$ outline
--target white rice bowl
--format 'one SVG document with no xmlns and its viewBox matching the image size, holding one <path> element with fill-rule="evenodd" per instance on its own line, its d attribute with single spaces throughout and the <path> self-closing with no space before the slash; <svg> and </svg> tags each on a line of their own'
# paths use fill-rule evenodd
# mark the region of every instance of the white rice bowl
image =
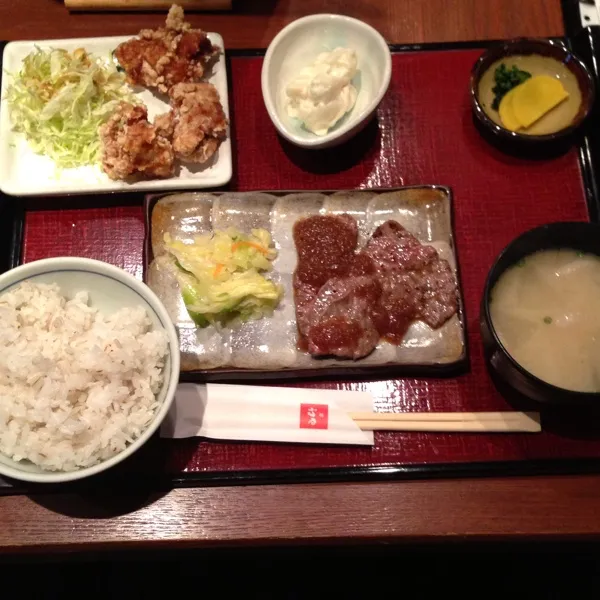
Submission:
<svg viewBox="0 0 600 600">
<path fill-rule="evenodd" d="M 85 287 L 74 285 L 77 290 L 69 293 L 43 275 L 11 286 L 0 294 L 0 473 L 33 481 L 63 481 L 93 474 L 119 461 L 143 443 L 158 426 L 173 399 L 178 373 L 178 360 L 172 360 L 171 349 L 175 333 L 156 326 L 157 315 L 145 296 L 147 287 L 119 269 L 94 261 L 85 262 L 99 264 L 111 274 L 107 276 L 82 271 L 82 279 L 97 277 L 97 286 L 108 287 L 107 296 L 124 286 L 131 299 L 106 311 L 92 302 Z M 174 365 L 177 370 L 174 383 L 171 371 Z M 86 259 L 47 259 L 52 260 L 81 261 Z M 159 310 L 165 310 L 156 298 Z M 98 295 L 92 290 L 92 300 Z"/>
</svg>

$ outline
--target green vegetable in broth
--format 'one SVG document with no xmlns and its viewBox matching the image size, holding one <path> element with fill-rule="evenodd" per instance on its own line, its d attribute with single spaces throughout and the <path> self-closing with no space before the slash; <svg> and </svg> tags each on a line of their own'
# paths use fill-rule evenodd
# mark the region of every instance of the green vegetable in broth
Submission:
<svg viewBox="0 0 600 600">
<path fill-rule="evenodd" d="M 531 73 L 521 70 L 514 64 L 510 70 L 503 62 L 495 71 L 495 86 L 491 89 L 495 96 L 491 107 L 495 110 L 499 109 L 500 102 L 506 93 L 515 87 L 531 77 Z"/>
</svg>

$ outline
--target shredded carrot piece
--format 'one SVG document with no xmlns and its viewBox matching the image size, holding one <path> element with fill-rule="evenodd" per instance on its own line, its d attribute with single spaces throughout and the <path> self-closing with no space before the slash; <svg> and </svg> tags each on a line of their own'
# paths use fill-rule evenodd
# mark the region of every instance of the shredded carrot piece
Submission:
<svg viewBox="0 0 600 600">
<path fill-rule="evenodd" d="M 238 241 L 233 244 L 231 249 L 233 253 L 238 249 L 242 247 L 252 247 L 264 254 L 268 254 L 268 249 L 266 249 L 262 246 L 258 244 L 252 242 L 246 241 Z"/>
<path fill-rule="evenodd" d="M 217 278 L 223 269 L 224 268 L 224 264 L 218 263 L 213 271 L 213 278 Z"/>
</svg>

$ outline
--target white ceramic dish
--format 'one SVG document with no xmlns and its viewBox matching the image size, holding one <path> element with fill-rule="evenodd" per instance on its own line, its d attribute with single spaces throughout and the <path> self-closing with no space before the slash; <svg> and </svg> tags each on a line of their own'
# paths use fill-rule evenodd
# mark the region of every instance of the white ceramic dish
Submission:
<svg viewBox="0 0 600 600">
<path fill-rule="evenodd" d="M 272 122 L 283 137 L 298 146 L 315 149 L 335 146 L 349 139 L 367 125 L 388 88 L 391 77 L 391 53 L 383 37 L 373 28 L 360 20 L 336 14 L 316 14 L 296 20 L 281 30 L 267 49 L 262 69 L 261 83 L 264 102 Z M 358 91 L 356 103 L 352 110 L 344 117 L 324 136 L 319 136 L 303 128 L 300 122 L 287 116 L 285 105 L 285 88 L 301 68 L 312 63 L 319 53 L 332 50 L 338 47 L 353 48 L 357 52 L 359 72 L 353 82 Z"/>
<path fill-rule="evenodd" d="M 60 194 L 79 194 L 103 192 L 120 192 L 149 190 L 196 189 L 221 186 L 230 181 L 232 173 L 232 158 L 229 134 L 220 147 L 215 159 L 207 165 L 183 165 L 176 176 L 166 179 L 151 179 L 130 183 L 112 180 L 97 166 L 87 166 L 59 171 L 50 158 L 34 153 L 23 136 L 12 131 L 8 107 L 5 96 L 11 73 L 16 73 L 20 70 L 23 59 L 37 46 L 43 49 L 52 48 L 62 48 L 71 51 L 81 47 L 92 53 L 109 58 L 113 49 L 133 36 L 36 41 L 9 42 L 4 49 L 0 109 L 0 189 L 5 193 L 17 196 Z M 218 90 L 225 113 L 229 119 L 227 80 L 225 59 L 222 54 L 215 64 L 208 79 Z M 168 110 L 168 103 L 165 98 L 142 88 L 134 88 L 135 94 L 147 105 L 150 119 Z M 209 39 L 223 50 L 223 38 L 215 33 L 208 33 Z"/>
<path fill-rule="evenodd" d="M 119 454 L 94 466 L 66 472 L 46 471 L 27 461 L 17 462 L 0 453 L 0 475 L 26 481 L 42 483 L 55 483 L 82 479 L 109 469 L 134 453 L 153 435 L 165 417 L 173 401 L 179 377 L 180 367 L 179 343 L 176 331 L 164 306 L 151 289 L 121 269 L 103 262 L 89 259 L 72 257 L 60 257 L 41 260 L 18 267 L 0 275 L 0 295 L 24 280 L 34 281 L 38 283 L 57 283 L 66 297 L 72 297 L 77 291 L 86 290 L 90 292 L 90 304 L 99 308 L 107 314 L 124 307 L 144 306 L 152 322 L 166 331 L 169 342 L 169 353 L 165 366 L 164 383 L 158 395 L 160 405 L 152 422 L 140 437 Z"/>
</svg>

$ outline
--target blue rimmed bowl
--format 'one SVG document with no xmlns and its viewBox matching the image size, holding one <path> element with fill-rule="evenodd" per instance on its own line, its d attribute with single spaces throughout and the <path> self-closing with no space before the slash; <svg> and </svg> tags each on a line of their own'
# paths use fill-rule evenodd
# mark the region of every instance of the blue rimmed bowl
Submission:
<svg viewBox="0 0 600 600">
<path fill-rule="evenodd" d="M 21 480 L 39 483 L 54 483 L 72 481 L 95 475 L 112 467 L 133 454 L 155 433 L 167 414 L 174 399 L 180 371 L 179 343 L 176 330 L 164 306 L 151 289 L 131 275 L 119 268 L 97 260 L 74 257 L 60 257 L 40 260 L 17 267 L 0 275 L 0 296 L 24 281 L 45 284 L 57 284 L 65 297 L 71 298 L 79 291 L 89 291 L 90 305 L 97 308 L 104 314 L 109 314 L 123 308 L 144 307 L 154 327 L 165 330 L 168 340 L 168 355 L 165 363 L 163 383 L 157 395 L 159 405 L 151 422 L 141 435 L 118 454 L 98 464 L 72 471 L 47 471 L 28 461 L 16 461 L 0 453 L 0 475 Z"/>
</svg>

